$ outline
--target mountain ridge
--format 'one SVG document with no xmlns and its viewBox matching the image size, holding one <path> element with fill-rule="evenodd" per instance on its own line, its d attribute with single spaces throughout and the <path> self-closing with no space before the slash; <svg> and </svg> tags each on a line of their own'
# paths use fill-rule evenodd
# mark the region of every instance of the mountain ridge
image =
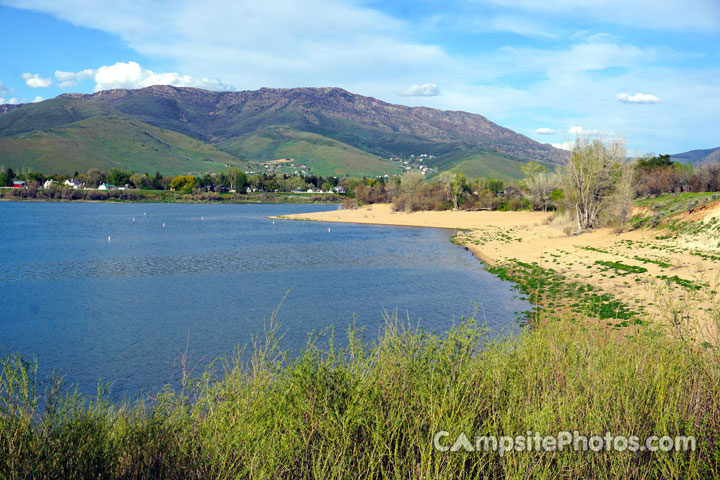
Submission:
<svg viewBox="0 0 720 480">
<path fill-rule="evenodd" d="M 18 125 L 28 128 L 38 125 L 40 130 L 60 127 L 90 117 L 116 113 L 131 117 L 154 127 L 171 130 L 210 144 L 236 157 L 239 162 L 267 161 L 274 157 L 277 149 L 263 150 L 263 157 L 253 157 L 253 151 L 244 147 L 252 139 L 277 127 L 289 128 L 306 142 L 312 143 L 302 132 L 317 135 L 312 141 L 336 143 L 333 151 L 324 153 L 342 155 L 352 149 L 366 153 L 368 160 L 387 159 L 387 169 L 378 165 L 365 173 L 398 170 L 398 166 L 390 162 L 391 157 L 403 158 L 423 153 L 428 155 L 427 164 L 439 170 L 449 169 L 468 162 L 496 162 L 487 171 L 494 171 L 503 157 L 514 162 L 539 161 L 552 167 L 563 162 L 567 154 L 547 144 L 542 144 L 490 121 L 485 116 L 459 111 L 446 111 L 423 107 L 409 107 L 351 93 L 338 87 L 275 89 L 267 88 L 251 91 L 217 92 L 194 88 L 157 85 L 140 89 L 119 89 L 102 91 L 90 94 L 68 93 L 47 101 L 4 109 L 0 106 L 0 138 L 25 133 Z M 351 175 L 364 171 L 358 158 L 346 165 Z M 303 161 L 313 163 L 311 147 Z M 260 142 L 273 143 L 270 137 L 261 137 Z M 483 172 L 482 165 L 473 165 L 473 170 Z M 323 168 L 333 170 L 326 161 Z M 284 143 L 280 150 L 289 148 Z"/>
<path fill-rule="evenodd" d="M 672 160 L 688 163 L 696 164 L 711 161 L 720 162 L 720 146 L 715 148 L 705 149 L 698 149 L 676 154 L 671 155 Z"/>
</svg>

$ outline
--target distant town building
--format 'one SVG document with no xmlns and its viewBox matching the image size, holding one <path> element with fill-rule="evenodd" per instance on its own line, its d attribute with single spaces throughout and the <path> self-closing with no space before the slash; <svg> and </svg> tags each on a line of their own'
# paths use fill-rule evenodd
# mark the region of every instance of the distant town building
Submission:
<svg viewBox="0 0 720 480">
<path fill-rule="evenodd" d="M 79 180 L 75 179 L 67 179 L 63 184 L 74 189 L 78 189 L 83 187 L 83 185 Z"/>
</svg>

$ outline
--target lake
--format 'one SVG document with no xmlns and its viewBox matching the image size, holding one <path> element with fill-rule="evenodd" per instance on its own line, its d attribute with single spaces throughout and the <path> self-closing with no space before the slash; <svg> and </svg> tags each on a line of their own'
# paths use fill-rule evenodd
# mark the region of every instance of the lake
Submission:
<svg viewBox="0 0 720 480">
<path fill-rule="evenodd" d="M 517 295 L 510 284 L 490 275 L 470 252 L 449 242 L 452 230 L 271 220 L 267 216 L 336 209 L 335 205 L 35 203 L 0 202 L 0 350 L 37 358 L 43 376 L 55 369 L 84 393 L 94 393 L 98 379 L 110 383 L 113 400 L 155 391 L 178 378 L 178 361 L 186 349 L 200 371 L 214 358 L 232 355 L 236 347 L 249 344 L 252 335 L 262 334 L 265 322 L 286 296 L 277 316 L 285 333 L 281 346 L 295 352 L 301 350 L 311 332 L 334 326 L 338 336 L 352 323 L 364 327 L 364 338 L 375 339 L 385 323 L 384 312 L 396 313 L 427 330 L 441 332 L 476 311 L 494 330 L 517 331 L 517 313 L 531 307 Z"/>
</svg>

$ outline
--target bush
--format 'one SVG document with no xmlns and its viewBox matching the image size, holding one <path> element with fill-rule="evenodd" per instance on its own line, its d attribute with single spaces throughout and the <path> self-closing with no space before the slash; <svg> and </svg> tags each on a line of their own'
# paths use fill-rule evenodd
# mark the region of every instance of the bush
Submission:
<svg viewBox="0 0 720 480">
<path fill-rule="evenodd" d="M 715 350 L 699 348 L 647 327 L 629 338 L 615 338 L 606 332 L 556 319 L 544 319 L 518 337 L 490 340 L 486 331 L 471 319 L 438 336 L 388 320 L 385 331 L 373 345 L 361 343 L 358 330 L 349 329 L 343 349 L 312 343 L 296 359 L 287 359 L 277 347 L 274 327 L 246 365 L 237 358 L 222 365 L 225 377 L 215 378 L 212 370 L 196 380 L 183 379 L 183 391 L 164 390 L 152 403 L 109 405 L 103 398 L 83 399 L 54 383 L 42 394 L 36 366 L 12 355 L 3 359 L 0 380 L 0 478 L 21 478 L 556 478 L 567 474 L 577 478 L 712 478 L 720 473 L 715 457 L 720 428 L 719 360 Z M 694 435 L 699 445 L 695 452 L 511 452 L 440 452 L 431 447 L 434 432 L 448 431 L 452 440 L 462 432 L 468 435 L 526 435 L 527 431 L 549 435 L 576 430 L 583 435 Z"/>
</svg>

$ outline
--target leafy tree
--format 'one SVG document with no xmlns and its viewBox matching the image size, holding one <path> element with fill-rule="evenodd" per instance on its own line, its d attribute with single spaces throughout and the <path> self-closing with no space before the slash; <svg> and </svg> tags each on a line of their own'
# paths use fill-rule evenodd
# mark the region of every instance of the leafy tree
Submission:
<svg viewBox="0 0 720 480">
<path fill-rule="evenodd" d="M 240 169 L 236 168 L 228 168 L 225 173 L 225 175 L 228 179 L 230 188 L 235 190 L 239 192 L 244 190 L 248 183 L 246 173 Z"/>
<path fill-rule="evenodd" d="M 277 178 L 275 174 L 270 174 L 272 175 L 264 175 L 263 181 L 266 190 L 271 192 L 277 190 L 279 190 L 280 185 L 279 184 Z"/>
<path fill-rule="evenodd" d="M 670 154 L 663 154 L 656 156 L 649 156 L 641 158 L 637 161 L 637 166 L 640 168 L 649 168 L 668 167 L 673 165 Z"/>
<path fill-rule="evenodd" d="M 262 175 L 254 175 L 248 178 L 248 185 L 252 188 L 260 191 L 264 189 L 265 186 Z"/>
<path fill-rule="evenodd" d="M 499 195 L 504 189 L 504 182 L 499 179 L 493 179 L 489 178 L 484 180 L 483 188 L 487 189 L 495 195 Z"/>
<path fill-rule="evenodd" d="M 556 188 L 551 192 L 550 197 L 551 202 L 552 202 L 557 206 L 559 202 L 561 202 L 564 198 L 564 191 L 560 188 Z"/>
<path fill-rule="evenodd" d="M 135 187 L 139 189 L 145 189 L 150 188 L 152 184 L 152 180 L 145 174 L 134 174 L 130 176 L 129 180 Z"/>
<path fill-rule="evenodd" d="M 358 186 L 359 182 L 357 178 L 353 177 L 346 179 L 345 182 L 345 187 L 347 192 L 353 195 L 354 195 L 354 191 L 357 186 Z"/>
<path fill-rule="evenodd" d="M 578 136 L 565 169 L 562 181 L 567 201 L 573 207 L 577 224 L 577 233 L 595 227 L 606 205 L 606 200 L 614 193 L 621 174 L 622 161 L 626 158 L 624 143 L 616 139 L 606 142 L 596 139 L 591 140 L 587 137 Z"/>
<path fill-rule="evenodd" d="M 159 171 L 158 172 L 157 170 L 155 175 L 152 179 L 152 187 L 154 190 L 158 190 L 162 189 L 162 183 L 163 178 Z"/>
<path fill-rule="evenodd" d="M 36 182 L 40 184 L 44 182 L 46 178 L 42 173 L 38 172 L 31 172 L 26 175 L 27 182 Z"/>
<path fill-rule="evenodd" d="M 110 172 L 107 177 L 107 181 L 111 184 L 118 185 L 123 185 L 127 184 L 130 180 L 130 175 L 121 169 L 113 168 Z"/>
<path fill-rule="evenodd" d="M 189 194 L 196 185 L 196 178 L 191 175 L 181 175 L 173 178 L 169 185 L 171 189 L 180 190 Z"/>
<path fill-rule="evenodd" d="M 287 184 L 289 190 L 301 189 L 303 190 L 307 189 L 307 185 L 305 181 L 302 177 L 296 176 L 294 176 L 289 179 L 288 180 L 286 184 Z"/>
<path fill-rule="evenodd" d="M 0 187 L 5 186 L 9 184 L 11 179 L 10 178 L 8 174 L 8 172 L 4 167 L 0 167 Z"/>
<path fill-rule="evenodd" d="M 415 171 L 408 171 L 403 174 L 400 180 L 400 189 L 405 197 L 405 211 L 413 211 L 414 206 L 417 202 L 419 193 L 425 182 L 425 176 L 421 172 Z"/>
<path fill-rule="evenodd" d="M 468 189 L 468 181 L 464 174 L 459 172 L 444 171 L 437 177 L 445 192 L 447 199 L 452 202 L 454 210 L 458 210 L 460 201 Z"/>
<path fill-rule="evenodd" d="M 92 187 L 96 187 L 103 183 L 105 179 L 105 174 L 96 168 L 91 168 L 85 173 L 84 177 L 84 181 L 88 186 Z"/>
</svg>

